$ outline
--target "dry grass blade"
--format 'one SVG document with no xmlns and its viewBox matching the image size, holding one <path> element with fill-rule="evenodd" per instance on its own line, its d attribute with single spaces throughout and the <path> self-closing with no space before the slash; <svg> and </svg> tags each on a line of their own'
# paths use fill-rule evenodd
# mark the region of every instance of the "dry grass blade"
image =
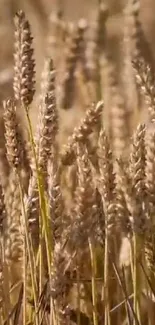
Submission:
<svg viewBox="0 0 155 325">
<path fill-rule="evenodd" d="M 126 288 L 125 283 L 123 283 L 122 278 L 121 280 L 119 269 L 118 271 L 117 266 L 114 262 L 113 264 L 113 267 L 116 274 L 118 280 L 123 292 L 127 305 L 128 309 L 129 307 L 128 314 L 129 320 L 129 324 L 133 324 L 130 322 L 133 321 L 133 319 L 135 320 L 135 324 L 138 325 L 140 325 L 139 320 L 138 322 L 137 316 L 134 311 L 133 307 L 129 299 Z M 131 317 L 129 311 L 131 310 L 133 317 L 133 318 L 131 321 Z"/>
<path fill-rule="evenodd" d="M 21 289 L 20 289 L 18 301 L 15 307 L 16 307 L 15 310 L 14 321 L 14 325 L 17 325 L 19 322 L 21 310 L 22 303 L 23 293 L 23 285 L 21 285 Z"/>
</svg>

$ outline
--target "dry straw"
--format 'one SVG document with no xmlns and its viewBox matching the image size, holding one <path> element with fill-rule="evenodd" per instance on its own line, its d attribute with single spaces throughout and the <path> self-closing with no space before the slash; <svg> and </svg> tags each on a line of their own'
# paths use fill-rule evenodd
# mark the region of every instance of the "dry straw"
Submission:
<svg viewBox="0 0 155 325">
<path fill-rule="evenodd" d="M 85 25 L 83 20 L 71 30 L 62 15 L 55 23 L 54 36 L 57 40 L 59 55 L 62 44 L 68 39 L 66 56 L 62 56 L 64 70 L 59 69 L 57 61 L 49 57 L 45 61 L 39 96 L 38 125 L 34 135 L 30 115 L 30 104 L 34 105 L 35 77 L 32 41 L 30 25 L 22 11 L 18 12 L 15 18 L 15 29 L 14 98 L 4 101 L 2 118 L 3 138 L 0 142 L 0 306 L 0 324 L 44 324 L 58 325 L 71 324 L 84 325 L 88 324 L 99 325 L 154 325 L 154 317 L 155 275 L 154 271 L 155 251 L 154 243 L 155 185 L 154 85 L 154 70 L 149 48 L 142 31 L 142 27 L 139 22 L 139 0 L 131 1 L 126 13 L 134 28 L 130 34 L 130 43 L 133 47 L 133 65 L 137 82 L 149 105 L 151 121 L 140 124 L 133 133 L 129 119 L 135 114 L 128 115 L 124 87 L 120 88 L 117 72 L 118 68 L 116 61 L 111 66 L 111 53 L 107 52 L 108 36 L 106 32 L 106 23 L 108 15 L 107 7 L 100 1 L 94 26 L 94 39 L 89 41 L 90 24 Z M 68 112 L 71 116 L 83 110 L 83 117 L 63 147 L 58 133 L 62 132 L 60 121 L 64 109 L 71 108 Z M 111 98 L 107 107 L 103 104 L 102 93 L 106 94 L 102 78 L 107 68 L 107 73 L 105 85 L 109 85 Z M 22 123 L 17 114 L 18 108 L 26 116 L 28 136 L 23 136 Z M 109 124 L 106 124 L 105 114 L 110 116 Z M 125 57 L 127 51 L 121 51 Z M 70 133 L 71 125 L 66 129 Z M 142 109 L 147 111 L 148 107 L 139 108 Z"/>
</svg>

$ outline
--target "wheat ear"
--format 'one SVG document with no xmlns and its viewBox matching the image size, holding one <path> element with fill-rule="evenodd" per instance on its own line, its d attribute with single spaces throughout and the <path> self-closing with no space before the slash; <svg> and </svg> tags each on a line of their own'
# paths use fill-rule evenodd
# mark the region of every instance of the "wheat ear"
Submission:
<svg viewBox="0 0 155 325">
<path fill-rule="evenodd" d="M 15 62 L 14 69 L 14 81 L 13 85 L 15 98 L 21 102 L 24 106 L 28 106 L 32 102 L 34 94 L 34 84 L 35 86 L 34 77 L 35 73 L 34 68 L 35 66 L 33 57 L 32 40 L 31 32 L 29 23 L 26 19 L 24 12 L 20 11 L 16 14 L 15 21 L 15 49 L 14 58 Z"/>
</svg>

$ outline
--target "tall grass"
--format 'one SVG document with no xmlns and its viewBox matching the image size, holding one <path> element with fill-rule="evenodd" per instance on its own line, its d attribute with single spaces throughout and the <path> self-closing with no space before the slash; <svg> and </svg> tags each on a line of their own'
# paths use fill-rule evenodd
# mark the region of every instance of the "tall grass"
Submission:
<svg viewBox="0 0 155 325">
<path fill-rule="evenodd" d="M 35 61 L 33 57 L 33 41 L 30 25 L 22 11 L 18 12 L 15 18 L 15 37 L 13 97 L 3 103 L 3 116 L 5 147 L 0 150 L 0 244 L 0 324 L 39 324 L 118 325 L 153 325 L 155 317 L 155 242 L 154 238 L 155 224 L 155 183 L 154 64 L 138 18 L 139 10 L 139 1 L 130 1 L 125 14 L 130 19 L 125 19 L 128 30 L 128 43 L 134 50 L 130 53 L 131 71 L 137 82 L 138 96 L 143 96 L 143 106 L 135 110 L 139 113 L 137 127 L 133 130 L 134 108 L 128 110 L 124 90 L 120 88 L 116 64 L 111 61 L 111 54 L 107 49 L 106 26 L 108 12 L 105 3 L 99 2 L 97 17 L 94 24 L 82 20 L 75 26 L 71 26 L 58 16 L 52 23 L 55 35 L 55 52 L 62 53 L 63 64 L 59 67 L 56 57 L 52 59 L 49 54 L 45 60 L 39 98 L 37 127 L 34 133 L 30 114 L 35 92 Z M 68 125 L 68 139 L 63 128 L 63 122 L 70 124 L 71 118 L 76 113 L 83 116 L 71 133 L 72 126 Z M 23 132 L 17 112 L 17 108 L 21 110 L 27 121 L 27 135 Z M 140 122 L 142 109 L 149 112 L 144 124 Z M 127 45 L 125 32 L 122 47 Z M 63 116 L 69 120 L 62 122 Z"/>
</svg>

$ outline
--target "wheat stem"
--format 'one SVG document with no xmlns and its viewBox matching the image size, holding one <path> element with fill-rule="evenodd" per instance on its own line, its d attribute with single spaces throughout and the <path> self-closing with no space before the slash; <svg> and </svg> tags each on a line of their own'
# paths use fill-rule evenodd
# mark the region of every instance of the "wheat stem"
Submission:
<svg viewBox="0 0 155 325">
<path fill-rule="evenodd" d="M 90 238 L 88 240 L 89 244 L 89 248 L 91 261 L 92 275 L 91 284 L 92 282 L 92 295 L 93 311 L 93 323 L 94 325 L 98 325 L 98 321 L 97 308 L 97 300 L 96 283 L 95 279 L 96 277 L 96 260 L 95 253 L 94 249 L 93 244 Z"/>
</svg>

